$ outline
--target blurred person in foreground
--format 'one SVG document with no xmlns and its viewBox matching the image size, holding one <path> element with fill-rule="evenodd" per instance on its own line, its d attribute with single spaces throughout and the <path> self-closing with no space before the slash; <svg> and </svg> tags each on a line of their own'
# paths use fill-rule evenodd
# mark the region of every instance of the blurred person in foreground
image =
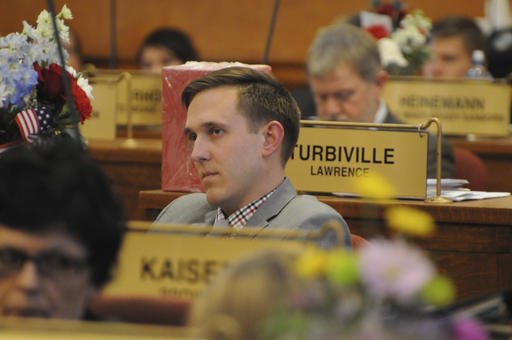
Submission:
<svg viewBox="0 0 512 340">
<path fill-rule="evenodd" d="M 160 73 L 164 66 L 183 64 L 188 61 L 193 61 L 198 60 L 198 54 L 189 36 L 184 32 L 178 29 L 172 28 L 160 28 L 150 33 L 144 40 L 138 50 L 136 60 L 138 68 L 156 73 Z"/>
<path fill-rule="evenodd" d="M 375 339 L 379 340 L 434 339 L 487 339 L 485 332 L 477 321 L 468 319 L 459 319 L 447 314 L 428 313 L 424 308 L 428 303 L 419 291 L 404 300 L 397 297 L 411 293 L 412 281 L 419 282 L 418 277 L 410 278 L 401 277 L 404 273 L 421 272 L 418 268 L 412 268 L 417 261 L 409 262 L 409 268 L 395 268 L 394 273 L 403 280 L 390 279 L 388 271 L 387 277 L 373 283 L 365 275 L 365 258 L 371 253 L 375 254 L 372 243 L 358 250 L 364 253 L 350 254 L 342 251 L 322 253 L 317 250 L 306 249 L 300 253 L 283 249 L 268 249 L 254 253 L 232 264 L 219 274 L 194 303 L 189 318 L 189 323 L 197 332 L 197 338 L 213 340 L 269 339 Z M 411 252 L 411 258 L 418 260 L 418 255 L 413 248 L 405 248 Z M 387 270 L 386 263 L 379 263 Z M 380 272 L 373 264 L 373 271 Z"/>
<path fill-rule="evenodd" d="M 308 195 L 298 195 L 289 179 L 285 177 L 284 168 L 294 149 L 298 138 L 300 110 L 290 94 L 277 80 L 268 74 L 241 67 L 232 67 L 213 72 L 190 83 L 184 90 L 181 99 L 187 109 L 185 134 L 190 143 L 192 161 L 201 181 L 205 193 L 196 193 L 183 196 L 170 203 L 156 219 L 156 223 L 201 224 L 238 228 L 253 227 L 257 230 L 265 228 L 282 229 L 296 229 L 305 231 L 318 230 L 327 222 L 333 220 L 339 224 L 344 232 L 344 246 L 350 247 L 350 235 L 346 223 L 336 210 Z M 330 232 L 319 242 L 326 247 L 339 245 L 335 234 Z"/>
<path fill-rule="evenodd" d="M 342 22 L 322 28 L 317 35 L 310 46 L 307 59 L 307 67 L 308 79 L 315 102 L 317 118 L 323 120 L 374 123 L 403 123 L 391 113 L 382 98 L 383 92 L 388 76 L 382 66 L 377 44 L 370 34 L 362 29 Z M 447 141 L 443 141 L 442 156 L 442 177 L 449 178 L 454 176 L 454 156 L 452 148 Z M 436 173 L 435 140 L 434 136 L 430 135 L 427 163 L 427 177 L 434 178 Z"/>
<path fill-rule="evenodd" d="M 486 40 L 484 35 L 475 21 L 469 17 L 457 16 L 450 16 L 434 22 L 431 30 L 430 51 L 431 56 L 429 61 L 423 66 L 423 72 L 424 76 L 434 78 L 464 78 L 467 72 L 472 65 L 472 55 L 473 51 L 478 50 L 485 51 Z"/>
<path fill-rule="evenodd" d="M 124 231 L 124 220 L 120 204 L 113 193 L 105 175 L 80 146 L 68 140 L 55 141 L 39 145 L 28 145 L 12 148 L 0 155 L 0 177 L 2 181 L 0 188 L 0 317 L 11 316 L 74 319 L 91 319 L 92 315 L 88 311 L 89 302 L 110 279 Z"/>
</svg>

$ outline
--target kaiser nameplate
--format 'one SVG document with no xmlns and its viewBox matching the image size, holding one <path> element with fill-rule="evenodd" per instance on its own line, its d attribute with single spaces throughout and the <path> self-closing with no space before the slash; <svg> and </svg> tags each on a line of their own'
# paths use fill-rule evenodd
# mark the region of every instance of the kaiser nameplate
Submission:
<svg viewBox="0 0 512 340">
<path fill-rule="evenodd" d="M 305 243 L 291 240 L 210 237 L 164 233 L 159 232 L 149 233 L 132 232 L 128 231 L 125 237 L 119 258 L 119 263 L 113 280 L 108 284 L 103 293 L 105 295 L 167 296 L 174 296 L 184 298 L 195 298 L 207 283 L 229 263 L 256 250 L 268 248 L 281 249 L 285 247 L 292 249 L 301 249 Z"/>
<path fill-rule="evenodd" d="M 385 177 L 395 188 L 398 197 L 424 199 L 426 195 L 426 184 L 428 132 L 415 130 L 378 130 L 378 128 L 351 129 L 339 127 L 316 127 L 302 126 L 294 152 L 286 167 L 286 174 L 292 181 L 296 189 L 303 191 L 318 192 L 339 192 L 358 195 L 355 189 L 356 181 L 360 178 L 379 174 Z M 386 123 L 379 126 L 385 127 Z"/>
<path fill-rule="evenodd" d="M 456 135 L 464 135 L 471 134 L 489 136 L 506 136 L 509 132 L 510 117 L 509 113 L 510 103 L 510 88 L 506 83 L 487 80 L 427 80 L 416 78 L 393 78 L 387 82 L 384 92 L 384 98 L 391 111 L 404 122 L 415 124 L 423 122 L 433 117 L 437 117 L 442 122 L 443 134 Z"/>
</svg>

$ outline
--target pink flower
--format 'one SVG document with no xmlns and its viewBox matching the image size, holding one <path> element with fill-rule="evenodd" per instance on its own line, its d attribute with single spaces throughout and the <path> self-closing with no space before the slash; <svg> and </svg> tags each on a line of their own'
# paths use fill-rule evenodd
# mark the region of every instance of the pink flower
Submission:
<svg viewBox="0 0 512 340">
<path fill-rule="evenodd" d="M 456 340 L 484 340 L 489 339 L 487 335 L 481 324 L 476 321 L 472 319 L 459 319 L 454 322 L 453 329 L 453 338 Z"/>
<path fill-rule="evenodd" d="M 432 264 L 422 251 L 416 248 L 410 246 L 403 241 L 398 240 L 394 241 L 379 239 L 377 240 L 372 240 L 370 244 L 360 250 L 359 253 L 361 264 L 361 276 L 363 281 L 371 294 L 383 299 L 390 298 L 395 299 L 401 303 L 414 302 L 413 299 L 418 295 L 420 291 L 431 279 L 436 272 Z"/>
</svg>

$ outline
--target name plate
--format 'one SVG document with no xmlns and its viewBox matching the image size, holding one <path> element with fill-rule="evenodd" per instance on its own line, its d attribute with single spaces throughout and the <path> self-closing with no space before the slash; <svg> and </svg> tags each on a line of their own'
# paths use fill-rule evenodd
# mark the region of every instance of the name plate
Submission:
<svg viewBox="0 0 512 340">
<path fill-rule="evenodd" d="M 376 130 L 376 128 L 358 129 L 315 127 L 301 126 L 300 135 L 293 154 L 286 167 L 286 174 L 298 190 L 316 192 L 338 192 L 357 195 L 355 188 L 356 181 L 361 178 L 378 174 L 385 177 L 396 188 L 397 197 L 426 199 L 427 154 L 428 142 L 428 134 L 424 132 L 405 130 L 394 131 Z M 386 127 L 386 123 L 378 126 Z"/>
<path fill-rule="evenodd" d="M 116 136 L 116 122 L 117 102 L 115 99 L 117 96 L 119 83 L 121 76 L 115 77 L 110 76 L 106 77 L 92 77 L 90 83 L 93 88 L 93 94 L 94 98 L 90 101 L 93 109 L 91 118 L 82 125 L 80 125 L 80 131 L 86 138 L 114 140 Z"/>
<path fill-rule="evenodd" d="M 472 134 L 490 136 L 505 136 L 509 134 L 510 115 L 509 111 L 511 91 L 509 86 L 503 82 L 499 83 L 487 80 L 455 80 L 451 81 L 429 80 L 414 78 L 409 79 L 397 78 L 389 80 L 385 87 L 384 97 L 387 104 L 393 113 L 405 122 L 414 124 L 423 122 L 433 117 L 439 118 L 442 124 L 443 134 L 460 135 Z"/>
<path fill-rule="evenodd" d="M 124 87 L 125 91 L 120 91 L 119 101 L 118 124 L 129 124 L 129 116 L 128 105 L 130 106 L 131 114 L 131 123 L 134 125 L 161 125 L 162 121 L 162 84 L 161 75 L 151 73 L 136 71 L 130 71 L 130 77 L 125 77 L 124 82 L 120 85 Z"/>
<path fill-rule="evenodd" d="M 156 125 L 161 125 L 162 121 L 162 105 L 161 101 L 162 93 L 162 82 L 160 74 L 156 74 L 134 70 L 126 71 L 120 71 L 100 70 L 95 77 L 110 78 L 120 79 L 118 83 L 117 95 L 110 100 L 116 100 L 117 108 L 117 124 L 125 125 L 129 124 L 141 126 Z"/>
<path fill-rule="evenodd" d="M 193 298 L 197 296 L 205 285 L 230 262 L 259 249 L 274 248 L 302 249 L 306 243 L 292 240 L 229 238 L 210 237 L 172 234 L 156 232 L 152 233 L 127 232 L 122 247 L 119 258 L 118 268 L 112 281 L 106 286 L 103 295 L 173 296 L 183 298 Z"/>
</svg>

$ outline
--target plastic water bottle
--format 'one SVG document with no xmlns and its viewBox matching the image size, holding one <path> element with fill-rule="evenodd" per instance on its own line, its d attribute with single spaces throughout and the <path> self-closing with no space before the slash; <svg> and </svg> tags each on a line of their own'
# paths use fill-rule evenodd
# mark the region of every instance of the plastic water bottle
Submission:
<svg viewBox="0 0 512 340">
<path fill-rule="evenodd" d="M 466 72 L 466 78 L 479 79 L 492 79 L 492 77 L 487 69 L 485 65 L 485 56 L 482 50 L 474 50 L 472 54 L 472 65 L 470 69 Z"/>
</svg>

